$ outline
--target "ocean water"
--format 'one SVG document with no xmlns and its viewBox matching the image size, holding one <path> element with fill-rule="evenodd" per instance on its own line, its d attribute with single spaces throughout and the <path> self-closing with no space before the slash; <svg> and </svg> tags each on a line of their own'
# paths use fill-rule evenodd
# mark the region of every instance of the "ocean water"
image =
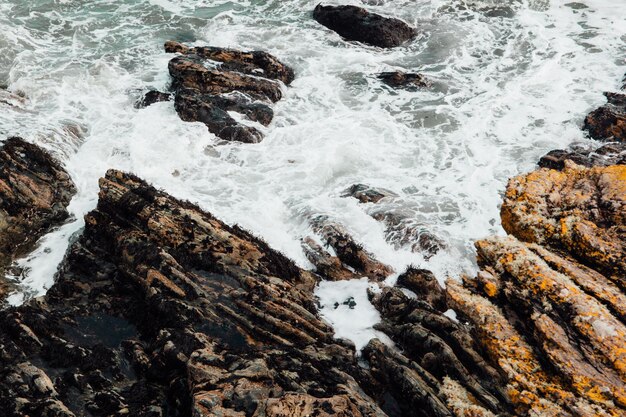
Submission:
<svg viewBox="0 0 626 417">
<path fill-rule="evenodd" d="M 81 231 L 84 214 L 97 205 L 97 180 L 109 167 L 130 171 L 175 196 L 193 201 L 228 223 L 239 223 L 306 268 L 311 267 L 302 253 L 299 239 L 312 234 L 309 222 L 313 215 L 323 214 L 343 225 L 364 247 L 400 272 L 409 264 L 433 270 L 440 280 L 475 272 L 473 240 L 503 232 L 499 222 L 499 202 L 508 178 L 533 169 L 539 157 L 550 150 L 587 140 L 580 129 L 585 113 L 605 102 L 602 91 L 618 89 L 626 67 L 626 5 L 623 0 L 521 0 L 343 1 L 406 20 L 420 30 L 416 41 L 390 51 L 346 41 L 315 22 L 310 15 L 318 1 L 244 0 L 0 0 L 0 85 L 26 98 L 22 105 L 0 111 L 0 140 L 16 134 L 47 148 L 61 160 L 80 190 L 69 207 L 73 220 L 43 238 L 37 250 L 19 262 L 21 290 L 9 298 L 14 305 L 41 294 L 54 283 L 54 274 L 72 236 Z M 166 89 L 169 81 L 163 43 L 170 39 L 201 45 L 267 50 L 295 69 L 297 78 L 274 107 L 275 117 L 261 144 L 224 143 L 208 132 L 205 125 L 180 121 L 171 103 L 158 103 L 144 110 L 132 107 L 147 89 Z M 352 338 L 359 347 L 376 334 L 371 327 L 379 318 L 366 299 L 367 282 L 359 280 L 349 283 L 323 283 L 318 290 L 322 314 L 336 327 L 338 336 Z M 370 215 L 381 210 L 402 214 L 408 225 L 429 231 L 445 242 L 448 248 L 428 260 L 386 238 L 384 226 Z M 381 84 L 374 74 L 391 70 L 419 71 L 431 79 L 434 87 L 415 92 L 394 90 Z M 398 197 L 375 206 L 340 197 L 343 190 L 358 182 L 395 191 Z M 339 301 L 352 298 L 360 303 L 353 309 Z"/>
</svg>

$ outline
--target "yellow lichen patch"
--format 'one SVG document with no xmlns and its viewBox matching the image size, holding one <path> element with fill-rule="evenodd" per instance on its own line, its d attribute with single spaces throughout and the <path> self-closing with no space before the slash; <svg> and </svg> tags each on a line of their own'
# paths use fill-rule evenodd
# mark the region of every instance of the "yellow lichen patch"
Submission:
<svg viewBox="0 0 626 417">
<path fill-rule="evenodd" d="M 577 263 L 573 260 L 559 256 L 543 247 L 535 244 L 529 244 L 528 248 L 538 255 L 551 266 L 550 267 L 566 275 L 576 283 L 581 288 L 586 292 L 591 294 L 596 298 L 602 301 L 609 306 L 612 311 L 616 312 L 619 318 L 626 319 L 626 295 L 613 282 L 603 275 L 592 269 L 583 265 Z"/>
<path fill-rule="evenodd" d="M 545 314 L 537 314 L 532 317 L 536 331 L 541 336 L 537 339 L 542 341 L 542 349 L 550 359 L 552 364 L 569 382 L 578 395 L 593 403 L 601 404 L 610 408 L 614 406 L 613 402 L 621 403 L 626 389 L 623 382 L 618 375 L 607 370 L 599 371 L 587 361 L 585 357 L 576 347 L 572 346 L 566 333 L 561 327 Z"/>
<path fill-rule="evenodd" d="M 554 384 L 543 370 L 532 349 L 517 332 L 503 315 L 499 309 L 486 299 L 472 293 L 453 280 L 447 280 L 446 289 L 450 306 L 470 319 L 476 327 L 480 342 L 487 351 L 490 357 L 508 377 L 510 385 L 509 394 L 512 402 L 523 409 L 534 409 L 545 406 L 539 400 L 544 398 L 549 409 L 557 413 L 561 408 L 550 400 L 556 392 L 560 396 L 567 398 L 574 397 L 570 394 L 562 391 L 560 387 Z"/>
<path fill-rule="evenodd" d="M 441 389 L 441 393 L 445 399 L 447 407 L 453 412 L 456 417 L 496 417 L 493 413 L 479 405 L 470 393 L 460 384 L 456 381 L 448 377 L 444 377 Z"/>
<path fill-rule="evenodd" d="M 527 291 L 537 297 L 541 297 L 547 300 L 567 317 L 571 324 L 593 349 L 600 363 L 610 363 L 622 378 L 626 378 L 626 353 L 623 349 L 626 345 L 626 326 L 614 317 L 606 307 L 591 296 L 582 291 L 569 277 L 554 270 L 543 260 L 522 243 L 511 237 L 494 237 L 486 240 L 479 246 L 480 250 L 486 252 L 489 258 L 500 260 L 509 260 L 514 253 L 514 261 L 500 262 L 501 267 L 511 276 L 512 284 L 521 290 Z"/>
</svg>

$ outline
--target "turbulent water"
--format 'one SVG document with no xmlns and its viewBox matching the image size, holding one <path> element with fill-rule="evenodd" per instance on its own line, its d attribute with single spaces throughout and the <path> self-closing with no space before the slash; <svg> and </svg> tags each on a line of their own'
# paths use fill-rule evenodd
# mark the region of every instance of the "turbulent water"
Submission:
<svg viewBox="0 0 626 417">
<path fill-rule="evenodd" d="M 616 89 L 624 70 L 626 51 L 626 13 L 623 0 L 591 0 L 576 2 L 540 0 L 509 1 L 415 0 L 365 1 L 369 9 L 404 19 L 419 28 L 419 37 L 408 45 L 387 51 L 345 41 L 313 20 L 310 13 L 318 1 L 100 0 L 0 0 L 0 84 L 26 97 L 24 106 L 0 113 L 0 138 L 18 135 L 47 148 L 61 159 L 80 190 L 69 208 L 75 220 L 45 237 L 35 252 L 19 262 L 23 291 L 10 297 L 13 304 L 46 291 L 69 242 L 82 226 L 82 216 L 97 204 L 97 181 L 109 167 L 130 171 L 175 196 L 192 201 L 229 223 L 239 223 L 305 267 L 310 267 L 300 248 L 300 238 L 311 234 L 309 219 L 321 213 L 340 223 L 371 252 L 400 272 L 408 263 L 434 270 L 439 279 L 474 272 L 472 240 L 501 232 L 498 209 L 507 178 L 532 169 L 541 154 L 585 139 L 580 127 L 585 113 L 604 102 L 602 91 Z M 171 56 L 163 52 L 162 44 L 170 39 L 197 44 L 267 50 L 295 69 L 297 78 L 274 109 L 276 114 L 261 144 L 224 143 L 208 132 L 205 125 L 180 121 L 171 103 L 158 103 L 142 111 L 132 106 L 145 90 L 168 87 L 167 63 Z M 384 226 L 370 216 L 372 207 L 341 196 L 343 190 L 357 182 L 392 190 L 400 196 L 378 208 L 410 218 L 410 226 L 430 231 L 446 243 L 448 248 L 429 260 L 386 239 Z M 371 335 L 371 324 L 378 318 L 365 299 L 366 281 L 322 285 L 318 291 L 325 316 L 360 345 Z M 435 82 L 432 88 L 416 92 L 393 90 L 381 84 L 374 74 L 395 69 L 422 72 Z M 341 304 L 351 295 L 358 305 Z"/>
</svg>

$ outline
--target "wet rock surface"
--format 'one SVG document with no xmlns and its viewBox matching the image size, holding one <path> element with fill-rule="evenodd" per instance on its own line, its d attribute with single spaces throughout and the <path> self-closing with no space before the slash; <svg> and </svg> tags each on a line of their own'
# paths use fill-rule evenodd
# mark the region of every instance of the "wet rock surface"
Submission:
<svg viewBox="0 0 626 417">
<path fill-rule="evenodd" d="M 604 416 L 622 416 L 626 411 L 626 358 L 622 350 L 626 342 L 626 298 L 623 267 L 625 166 L 583 168 L 568 163 L 563 171 L 543 169 L 511 180 L 502 210 L 509 236 L 491 238 L 476 242 L 480 271 L 475 278 L 447 282 L 445 289 L 429 271 L 411 268 L 398 277 L 398 287 L 383 287 L 369 297 L 382 316 L 377 328 L 395 341 L 395 348 L 373 339 L 361 353 L 367 367 L 359 366 L 352 344 L 333 338 L 332 328 L 318 317 L 312 289 L 320 279 L 347 279 L 364 276 L 377 281 L 394 272 L 353 241 L 344 229 L 323 215 L 315 217 L 312 227 L 327 248 L 312 239 L 305 239 L 319 275 L 303 270 L 244 230 L 228 226 L 191 204 L 173 198 L 129 174 L 112 170 L 101 180 L 98 207 L 86 216 L 85 230 L 68 251 L 55 284 L 44 297 L 4 311 L 0 319 L 0 407 L 9 416 L 293 416 Z M 530 220 L 537 226 L 527 235 Z M 510 221 L 525 227 L 508 227 Z M 447 312 L 454 308 L 458 319 Z"/>
<path fill-rule="evenodd" d="M 66 209 L 76 189 L 69 176 L 58 162 L 44 150 L 17 137 L 13 137 L 6 140 L 0 149 L 0 275 L 0 301 L 4 298 L 10 284 L 3 279 L 5 270 L 15 258 L 24 255 L 33 249 L 37 240 L 54 227 L 64 222 L 70 216 Z"/>
<path fill-rule="evenodd" d="M 608 103 L 591 112 L 585 119 L 583 129 L 586 130 L 591 138 L 604 141 L 611 141 L 626 142 L 626 94 L 614 93 L 606 92 L 607 102 Z"/>
<path fill-rule="evenodd" d="M 359 202 L 364 203 L 377 203 L 384 198 L 389 197 L 397 197 L 397 194 L 389 190 L 381 188 L 377 188 L 373 187 L 363 184 L 354 184 L 348 188 L 342 193 L 342 197 L 351 197 L 356 198 Z"/>
<path fill-rule="evenodd" d="M 361 203 L 382 203 L 366 210 L 372 217 L 385 225 L 385 239 L 397 249 L 404 247 L 410 247 L 413 252 L 420 253 L 428 260 L 446 246 L 440 238 L 428 230 L 426 226 L 415 221 L 413 212 L 402 205 L 394 204 L 394 199 L 399 198 L 398 194 L 386 189 L 373 187 L 363 184 L 355 184 L 343 191 L 341 197 L 354 197 Z"/>
<path fill-rule="evenodd" d="M 369 394 L 380 392 L 378 382 L 356 362 L 352 345 L 333 339 L 332 329 L 317 316 L 312 289 L 318 279 L 237 226 L 231 228 L 191 204 L 173 199 L 133 176 L 111 170 L 101 181 L 98 207 L 86 216 L 85 232 L 68 250 L 57 280 L 46 296 L 4 311 L 0 321 L 0 408 L 6 416 L 277 416 L 386 416 Z"/>
<path fill-rule="evenodd" d="M 585 145 L 572 146 L 566 150 L 555 150 L 551 151 L 540 159 L 538 163 L 539 167 L 560 170 L 565 169 L 565 161 L 570 160 L 578 165 L 589 167 L 596 166 L 622 165 L 626 164 L 626 142 L 616 142 L 597 147 Z"/>
<path fill-rule="evenodd" d="M 159 101 L 170 101 L 173 94 L 176 111 L 182 120 L 190 122 L 203 122 L 211 132 L 223 140 L 257 144 L 264 137 L 259 129 L 243 120 L 259 123 L 264 126 L 269 125 L 274 117 L 270 104 L 282 98 L 281 82 L 288 86 L 294 79 L 293 70 L 268 53 L 261 51 L 244 52 L 225 48 L 209 47 L 189 47 L 175 41 L 169 41 L 164 44 L 166 52 L 179 54 L 168 63 L 169 74 L 172 78 L 171 93 L 152 91 L 146 94 L 138 106 L 144 107 Z M 230 112 L 238 113 L 240 117 L 233 117 Z"/>
<path fill-rule="evenodd" d="M 154 90 L 151 90 L 144 94 L 144 95 L 136 104 L 135 108 L 144 108 L 149 106 L 158 102 L 165 102 L 173 100 L 172 94 L 158 91 Z"/>
<path fill-rule="evenodd" d="M 324 26 L 336 32 L 341 36 L 348 40 L 361 42 L 375 46 L 387 48 L 396 47 L 414 38 L 417 33 L 416 29 L 399 19 L 386 17 L 370 12 L 363 8 L 349 5 L 335 6 L 325 6 L 318 4 L 312 13 L 315 20 Z"/>
<path fill-rule="evenodd" d="M 308 258 L 316 267 L 319 272 L 333 280 L 337 280 L 366 277 L 374 281 L 382 281 L 394 272 L 390 266 L 379 261 L 359 243 L 355 241 L 343 226 L 331 220 L 326 216 L 321 215 L 314 218 L 311 225 L 314 231 L 321 239 L 323 243 L 334 251 L 335 256 L 332 255 L 310 238 L 304 240 L 303 247 Z"/>
<path fill-rule="evenodd" d="M 424 75 L 417 73 L 407 73 L 400 71 L 395 71 L 393 72 L 384 72 L 377 75 L 378 79 L 390 86 L 396 88 L 402 88 L 411 90 L 421 88 L 429 87 L 431 83 Z"/>
</svg>

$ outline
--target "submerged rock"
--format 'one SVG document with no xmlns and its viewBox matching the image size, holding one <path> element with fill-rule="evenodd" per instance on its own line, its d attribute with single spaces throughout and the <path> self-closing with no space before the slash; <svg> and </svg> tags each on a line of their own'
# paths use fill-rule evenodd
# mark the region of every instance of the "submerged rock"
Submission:
<svg viewBox="0 0 626 417">
<path fill-rule="evenodd" d="M 381 188 L 377 188 L 373 187 L 363 184 L 355 184 L 344 190 L 341 196 L 344 197 L 354 197 L 362 203 L 378 203 L 382 199 L 386 197 L 397 197 L 397 194 L 389 190 Z"/>
<path fill-rule="evenodd" d="M 591 138 L 604 141 L 611 141 L 626 142 L 626 95 L 618 93 L 607 93 L 604 94 L 607 98 L 607 104 L 591 112 L 585 119 L 583 129 L 587 131 Z"/>
<path fill-rule="evenodd" d="M 6 140 L 0 149 L 0 276 L 4 277 L 4 271 L 16 257 L 23 256 L 32 250 L 37 240 L 54 227 L 59 225 L 69 217 L 67 207 L 76 190 L 69 176 L 58 162 L 44 150 L 17 137 L 13 137 Z M 8 283 L 1 277 L 0 301 L 6 294 Z"/>
<path fill-rule="evenodd" d="M 386 241 L 394 245 L 396 249 L 409 246 L 413 252 L 420 253 L 428 260 L 446 246 L 442 240 L 429 231 L 422 225 L 417 223 L 414 218 L 414 213 L 401 205 L 393 204 L 394 199 L 398 198 L 398 194 L 386 189 L 373 187 L 363 184 L 355 184 L 342 192 L 341 197 L 354 197 L 362 203 L 376 203 L 381 206 L 367 209 L 368 213 L 377 220 L 385 224 L 385 235 Z M 382 203 L 392 203 L 387 205 Z"/>
<path fill-rule="evenodd" d="M 395 71 L 393 72 L 385 72 L 378 74 L 378 78 L 388 85 L 395 88 L 417 89 L 418 88 L 429 87 L 431 84 L 426 77 L 421 74 L 415 73 L 407 73 L 399 71 Z"/>
<path fill-rule="evenodd" d="M 295 79 L 293 70 L 268 53 L 261 51 L 243 52 L 224 48 L 210 47 L 189 47 L 175 41 L 169 41 L 164 44 L 166 52 L 179 54 L 168 63 L 169 72 L 172 78 L 171 89 L 175 97 L 175 107 L 182 120 L 192 122 L 203 122 L 211 132 L 223 140 L 256 143 L 262 141 L 262 134 L 257 128 L 243 123 L 228 112 L 240 113 L 241 118 L 267 126 L 273 120 L 273 112 L 267 103 L 276 102 L 282 98 L 281 82 L 288 85 Z M 155 92 L 152 97 L 145 96 L 144 103 L 154 99 L 161 100 L 166 99 L 166 94 Z"/>
<path fill-rule="evenodd" d="M 314 9 L 313 16 L 316 21 L 347 39 L 385 48 L 396 47 L 414 38 L 417 33 L 415 29 L 399 19 L 386 17 L 370 12 L 363 8 L 349 5 L 335 6 L 324 6 L 320 4 Z"/>
</svg>

